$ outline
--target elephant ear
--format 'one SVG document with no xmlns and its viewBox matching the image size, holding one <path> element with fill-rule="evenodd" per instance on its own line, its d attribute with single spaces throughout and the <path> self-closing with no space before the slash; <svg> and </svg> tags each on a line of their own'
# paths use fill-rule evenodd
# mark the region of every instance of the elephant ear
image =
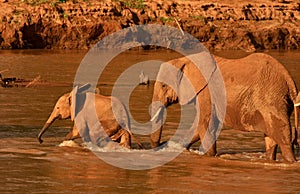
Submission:
<svg viewBox="0 0 300 194">
<path fill-rule="evenodd" d="M 188 103 L 196 96 L 196 92 L 194 88 L 193 83 L 189 79 L 185 73 L 185 69 L 187 69 L 186 64 L 183 64 L 181 68 L 179 69 L 177 77 L 178 87 L 177 85 L 178 90 L 177 93 L 180 106 Z"/>
<path fill-rule="evenodd" d="M 70 97 L 71 95 L 71 106 L 70 104 L 71 112 L 71 119 L 73 122 L 77 114 L 82 107 L 82 104 L 85 99 L 85 93 L 91 88 L 91 84 L 89 83 L 88 83 L 81 86 L 75 86 L 72 91 Z"/>
<path fill-rule="evenodd" d="M 71 103 L 70 107 L 71 111 L 71 120 L 74 121 L 76 114 L 76 103 L 78 90 L 78 86 L 75 86 L 73 90 L 71 92 Z"/>
<path fill-rule="evenodd" d="M 215 70 L 216 66 L 212 60 L 211 55 L 203 52 L 197 54 L 191 55 L 181 60 L 181 64 L 177 65 L 178 69 L 177 83 L 178 81 L 178 99 L 180 104 L 183 105 L 189 103 L 207 86 L 210 79 L 212 75 Z"/>
</svg>

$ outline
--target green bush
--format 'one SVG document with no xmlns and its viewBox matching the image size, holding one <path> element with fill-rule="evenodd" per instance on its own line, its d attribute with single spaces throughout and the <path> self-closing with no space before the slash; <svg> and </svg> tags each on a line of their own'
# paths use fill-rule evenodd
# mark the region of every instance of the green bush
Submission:
<svg viewBox="0 0 300 194">
<path fill-rule="evenodd" d="M 145 0 L 113 0 L 116 2 L 120 2 L 125 3 L 123 4 L 130 8 L 139 9 L 143 9 L 145 8 L 144 1 Z"/>
</svg>

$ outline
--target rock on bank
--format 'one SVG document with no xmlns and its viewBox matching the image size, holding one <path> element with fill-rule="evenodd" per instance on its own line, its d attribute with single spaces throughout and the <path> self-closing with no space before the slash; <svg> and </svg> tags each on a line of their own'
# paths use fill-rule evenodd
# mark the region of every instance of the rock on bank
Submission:
<svg viewBox="0 0 300 194">
<path fill-rule="evenodd" d="M 251 51 L 262 49 L 300 49 L 300 1 L 291 1 L 251 0 L 246 2 L 239 0 L 232 1 L 226 0 L 183 0 L 179 1 L 161 0 L 152 1 L 140 0 L 110 0 L 106 1 L 86 0 L 0 0 L 0 49 L 7 49 L 43 48 L 53 49 L 87 49 L 107 35 L 124 28 L 134 25 L 152 23 L 168 25 L 178 27 L 176 20 L 180 23 L 181 28 L 196 37 L 209 49 L 240 49 Z"/>
</svg>

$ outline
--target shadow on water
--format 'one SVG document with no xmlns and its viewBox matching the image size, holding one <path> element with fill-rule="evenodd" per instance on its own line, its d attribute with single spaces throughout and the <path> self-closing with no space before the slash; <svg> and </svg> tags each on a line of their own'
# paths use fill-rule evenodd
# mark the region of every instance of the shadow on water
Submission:
<svg viewBox="0 0 300 194">
<path fill-rule="evenodd" d="M 32 138 L 36 138 L 42 127 L 43 126 L 30 126 L 12 125 L 0 125 L 0 139 L 5 138 L 16 138 L 25 137 Z M 48 137 L 64 137 L 68 133 L 71 128 L 71 126 L 69 127 L 65 127 L 53 126 L 55 127 L 50 127 L 47 131 L 44 136 L 47 138 Z"/>
</svg>

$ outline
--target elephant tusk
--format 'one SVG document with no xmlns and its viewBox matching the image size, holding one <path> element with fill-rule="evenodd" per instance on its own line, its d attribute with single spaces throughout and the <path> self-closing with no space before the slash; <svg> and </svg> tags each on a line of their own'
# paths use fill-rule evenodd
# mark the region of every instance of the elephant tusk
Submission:
<svg viewBox="0 0 300 194">
<path fill-rule="evenodd" d="M 162 109 L 162 107 L 160 107 L 155 114 L 150 120 L 152 123 L 157 116 L 158 118 L 158 116 L 160 113 Z"/>
<path fill-rule="evenodd" d="M 294 107 L 300 106 L 300 103 L 296 103 L 295 105 L 294 103 Z"/>
</svg>

